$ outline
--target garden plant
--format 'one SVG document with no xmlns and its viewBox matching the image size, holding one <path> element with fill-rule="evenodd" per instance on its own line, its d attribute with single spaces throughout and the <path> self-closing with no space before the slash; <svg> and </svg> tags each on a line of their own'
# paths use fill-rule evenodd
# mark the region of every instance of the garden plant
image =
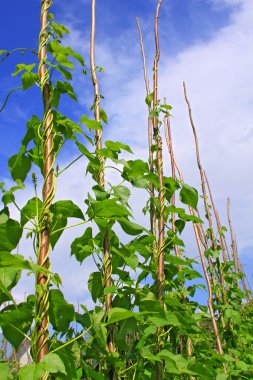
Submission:
<svg viewBox="0 0 253 380">
<path fill-rule="evenodd" d="M 90 0 L 91 12 L 90 57 L 83 57 L 64 42 L 64 36 L 71 32 L 53 16 L 53 3 L 49 0 L 41 0 L 39 44 L 34 49 L 18 48 L 10 52 L 5 46 L 0 52 L 1 66 L 13 54 L 18 60 L 24 55 L 30 59 L 30 63 L 17 63 L 12 75 L 20 77 L 20 86 L 10 92 L 1 108 L 2 113 L 8 105 L 8 98 L 17 90 L 23 90 L 23 95 L 35 88 L 40 95 L 42 112 L 27 121 L 19 151 L 7 160 L 13 187 L 1 182 L 2 202 L 0 214 L 0 325 L 4 339 L 1 352 L 0 375 L 1 380 L 15 379 L 26 380 L 50 379 L 127 380 L 166 379 L 233 380 L 253 379 L 253 313 L 252 294 L 239 257 L 230 215 L 230 201 L 228 200 L 228 229 L 221 224 L 207 176 L 202 166 L 197 132 L 185 82 L 182 89 L 196 148 L 196 161 L 202 186 L 199 194 L 193 184 L 187 184 L 174 154 L 170 121 L 174 106 L 159 98 L 159 17 L 164 1 L 158 0 L 154 20 L 154 34 L 155 50 L 152 76 L 150 81 L 146 66 L 145 45 L 140 22 L 137 20 L 146 91 L 147 127 L 143 133 L 147 136 L 149 147 L 147 162 L 134 154 L 125 142 L 106 140 L 103 136 L 103 129 L 107 128 L 108 120 L 101 95 L 98 72 L 102 71 L 95 53 L 96 0 Z M 74 230 L 78 225 L 84 231 L 69 244 L 69 254 L 84 267 L 88 258 L 92 258 L 97 269 L 89 275 L 88 286 L 93 307 L 80 304 L 78 309 L 64 296 L 61 278 L 51 263 L 51 258 L 66 228 Z M 82 176 L 92 183 L 92 192 L 81 188 L 83 204 L 76 204 L 70 199 L 56 200 L 58 178 L 71 170 L 79 159 L 83 164 Z M 91 80 L 95 95 L 86 102 L 92 104 L 90 112 L 71 120 L 65 107 L 61 107 L 61 99 L 68 97 L 70 103 L 78 100 L 72 84 L 72 72 L 74 68 L 82 73 L 83 86 Z M 130 194 L 138 188 L 148 200 L 143 211 L 148 221 L 149 228 L 136 224 L 131 207 Z M 34 292 L 25 296 L 25 301 L 17 303 L 13 294 L 23 271 L 34 277 Z M 192 236 L 198 250 L 199 260 L 190 258 L 184 251 L 183 232 L 187 224 L 192 225 Z M 14 196 L 20 191 L 26 192 L 26 183 L 33 183 L 34 195 L 21 207 Z M 61 169 L 60 160 L 70 145 L 75 147 L 76 158 Z M 19 242 L 25 238 L 33 251 L 33 256 L 29 258 L 19 251 Z M 15 354 L 25 345 L 29 360 L 24 364 L 15 359 Z M 208 292 L 208 304 L 202 304 L 194 294 L 201 287 Z M 115 181 L 109 182 L 106 175 L 109 169 Z M 170 163 L 164 157 L 165 149 L 169 153 Z M 170 176 L 165 175 L 165 168 L 170 167 Z M 10 350 L 3 346 L 8 343 Z"/>
</svg>

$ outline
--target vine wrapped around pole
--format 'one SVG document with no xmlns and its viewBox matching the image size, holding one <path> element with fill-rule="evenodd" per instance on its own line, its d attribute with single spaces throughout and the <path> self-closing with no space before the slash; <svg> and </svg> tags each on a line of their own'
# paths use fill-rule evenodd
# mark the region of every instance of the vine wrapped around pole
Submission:
<svg viewBox="0 0 253 380">
<path fill-rule="evenodd" d="M 100 98 L 99 85 L 96 73 L 95 58 L 95 36 L 96 14 L 96 0 L 92 0 L 92 14 L 91 27 L 90 50 L 90 59 L 91 67 L 92 79 L 94 90 L 94 114 L 96 121 L 100 122 Z M 108 230 L 105 234 L 103 242 L 103 252 L 104 274 L 104 284 L 105 288 L 111 287 L 111 281 L 112 269 L 110 253 L 110 243 Z M 103 166 L 104 164 L 103 157 L 98 154 L 98 158 L 100 162 L 100 170 L 98 176 L 98 183 L 101 188 L 105 190 L 104 171 Z M 113 336 L 112 331 L 108 327 L 107 347 L 109 352 L 114 352 Z M 106 295 L 105 308 L 106 314 L 107 316 L 109 311 L 112 307 L 112 296 L 110 292 Z M 102 148 L 102 130 L 96 130 L 96 149 L 99 150 Z"/>
<path fill-rule="evenodd" d="M 48 24 L 48 10 L 53 3 L 49 0 L 42 0 L 41 5 L 41 28 L 39 36 L 39 67 L 38 69 L 44 107 L 43 124 L 43 129 L 42 133 L 43 139 L 43 165 L 44 163 L 43 174 L 44 179 L 43 188 L 43 203 L 40 221 L 40 230 L 38 236 L 38 255 L 37 259 L 39 265 L 46 269 L 46 271 L 37 275 L 37 291 L 36 314 L 35 316 L 36 324 L 35 328 L 36 334 L 35 358 L 38 363 L 48 353 L 49 327 L 49 318 L 48 314 L 49 304 L 49 288 L 50 278 L 49 274 L 50 266 L 49 256 L 50 250 L 50 208 L 55 194 L 54 173 L 53 168 L 55 159 L 54 155 L 53 134 L 53 116 L 50 101 L 50 86 L 48 80 L 49 76 L 46 64 L 47 56 L 47 43 L 49 39 L 49 35 L 47 30 Z"/>
<path fill-rule="evenodd" d="M 163 303 L 164 273 L 164 220 L 165 198 L 164 187 L 163 164 L 162 140 L 160 135 L 158 121 L 157 117 L 153 117 L 153 131 L 157 149 L 157 169 L 159 181 L 159 197 L 160 211 L 158 227 L 159 231 L 158 258 L 157 288 L 157 296 L 161 303 Z M 160 51 L 158 31 L 158 26 L 159 14 L 162 2 L 162 0 L 159 0 L 157 5 L 154 30 L 155 34 L 156 53 L 155 55 L 153 71 L 153 110 L 155 110 L 158 104 L 158 64 L 160 57 Z"/>
</svg>

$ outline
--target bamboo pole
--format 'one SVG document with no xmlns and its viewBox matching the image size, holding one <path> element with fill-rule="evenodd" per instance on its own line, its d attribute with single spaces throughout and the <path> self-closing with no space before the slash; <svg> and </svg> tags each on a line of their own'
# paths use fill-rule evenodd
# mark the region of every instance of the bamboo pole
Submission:
<svg viewBox="0 0 253 380">
<path fill-rule="evenodd" d="M 162 141 L 159 129 L 159 121 L 157 116 L 153 116 L 153 133 L 154 139 L 156 143 L 156 165 L 159 182 L 159 205 L 158 236 L 157 263 L 157 297 L 163 307 L 164 283 L 164 242 L 165 238 L 164 234 L 165 224 L 164 218 L 165 204 L 164 178 L 163 173 L 163 162 Z M 158 0 L 157 4 L 154 27 L 155 43 L 156 50 L 155 55 L 153 67 L 153 112 L 158 105 L 158 67 L 160 56 L 160 51 L 158 27 L 159 23 L 159 14 L 162 3 L 162 0 Z M 163 376 L 163 363 L 159 362 L 156 365 L 156 380 L 161 380 Z M 159 343 L 157 348 L 158 352 L 161 348 Z M 158 332 L 159 335 L 159 329 Z"/>
<path fill-rule="evenodd" d="M 146 90 L 146 92 L 147 98 L 150 94 L 150 88 L 147 73 L 146 57 L 145 52 L 143 40 L 142 32 L 140 24 L 138 17 L 136 17 L 137 27 L 138 27 L 140 44 L 142 54 L 143 66 L 144 79 Z M 153 121 L 152 123 L 152 118 L 150 116 L 151 108 L 148 104 L 148 110 L 149 114 L 148 119 L 148 135 L 149 157 L 149 168 L 151 173 L 155 172 L 154 171 L 153 155 L 152 148 L 153 136 L 152 127 Z M 153 202 L 154 197 L 155 195 L 154 184 L 150 182 L 150 220 L 151 232 L 156 238 L 156 221 L 155 208 Z"/>
<path fill-rule="evenodd" d="M 204 273 L 207 285 L 208 293 L 208 306 L 211 317 L 215 335 L 218 349 L 219 353 L 222 354 L 223 350 L 222 346 L 219 332 L 216 319 L 214 314 L 213 303 L 213 296 L 211 283 L 208 272 L 204 254 L 202 247 L 202 242 L 200 229 L 198 225 L 193 222 L 193 226 L 200 257 L 202 266 Z M 169 148 L 169 151 L 172 152 L 171 156 L 173 159 L 175 168 L 177 169 L 181 183 L 184 183 L 183 175 L 177 162 L 176 161 L 174 153 L 172 148 Z M 167 130 L 166 136 L 167 146 L 172 145 L 172 141 L 171 134 Z M 191 215 L 195 216 L 195 213 L 192 207 L 189 206 L 189 211 Z M 191 355 L 191 350 L 188 349 L 188 354 Z"/>
<path fill-rule="evenodd" d="M 91 25 L 90 48 L 90 63 L 91 67 L 92 79 L 94 90 L 94 116 L 96 121 L 100 122 L 100 97 L 99 84 L 96 73 L 95 58 L 95 38 L 96 16 L 96 0 L 92 0 Z M 104 283 L 106 288 L 111 287 L 111 281 L 112 269 L 110 253 L 110 243 L 108 230 L 105 234 L 103 244 L 103 251 L 104 273 Z M 103 159 L 98 153 L 98 158 L 100 162 L 101 166 L 98 177 L 98 183 L 101 188 L 105 189 L 104 173 L 103 164 Z M 109 352 L 114 352 L 113 334 L 110 328 L 108 328 L 107 347 Z M 106 294 L 105 310 L 107 316 L 109 311 L 112 307 L 112 293 Z M 96 130 L 96 149 L 99 150 L 102 148 L 102 130 Z"/>
<path fill-rule="evenodd" d="M 50 267 L 49 255 L 50 251 L 50 220 L 49 213 L 55 193 L 55 186 L 54 173 L 53 169 L 55 158 L 53 151 L 53 118 L 50 101 L 50 89 L 48 72 L 46 64 L 47 55 L 46 45 L 50 36 L 47 31 L 48 15 L 48 10 L 53 3 L 48 0 L 42 0 L 41 5 L 41 26 L 39 38 L 39 75 L 44 107 L 43 128 L 43 143 L 44 147 L 43 158 L 44 162 L 43 175 L 44 179 L 43 190 L 43 202 L 41 218 L 41 229 L 38 235 L 38 264 L 49 271 Z M 35 329 L 36 333 L 35 346 L 35 358 L 36 362 L 40 362 L 43 357 L 48 353 L 49 327 L 49 318 L 48 314 L 49 302 L 49 290 L 50 278 L 49 273 L 38 273 L 37 280 L 37 295 L 35 315 Z M 47 377 L 46 373 L 43 379 Z"/>
<path fill-rule="evenodd" d="M 213 326 L 219 354 L 223 354 L 223 350 L 219 331 L 213 308 L 213 296 L 212 287 L 208 272 L 207 267 L 205 260 L 205 256 L 202 247 L 201 243 L 202 243 L 200 235 L 201 235 L 200 230 L 198 225 L 193 222 L 193 227 L 196 239 L 198 249 L 202 266 L 207 285 L 208 295 L 208 308 L 210 313 Z M 179 174 L 180 180 L 183 184 L 184 180 L 184 179 L 181 171 L 174 157 L 175 165 Z M 195 213 L 192 207 L 189 206 L 189 211 L 191 215 L 195 216 Z"/>
<path fill-rule="evenodd" d="M 191 105 L 187 96 L 186 85 L 184 81 L 183 83 L 184 95 L 188 110 L 189 117 L 193 133 L 195 142 L 196 153 L 197 163 L 199 170 L 203 195 L 205 210 L 207 217 L 209 225 L 210 235 L 212 243 L 214 250 L 218 252 L 216 240 L 214 233 L 213 222 L 208 203 L 208 199 L 205 185 L 205 181 L 204 172 L 201 164 L 200 157 L 199 147 L 197 134 L 192 115 Z M 219 275 L 220 279 L 221 289 L 222 296 L 224 304 L 227 304 L 227 296 L 225 280 L 222 270 L 220 258 L 217 256 L 216 262 Z"/>
<path fill-rule="evenodd" d="M 231 241 L 232 255 L 235 266 L 235 268 L 237 276 L 241 273 L 244 275 L 247 281 L 249 288 L 249 290 L 248 289 L 244 278 L 241 278 L 241 282 L 246 298 L 247 302 L 251 302 L 252 301 L 252 297 L 251 297 L 247 294 L 248 292 L 249 291 L 252 293 L 251 287 L 242 265 L 242 264 L 239 257 L 236 239 L 233 229 L 231 218 L 231 214 L 230 209 L 231 209 L 230 198 L 227 198 L 227 214 L 230 232 Z M 237 277 L 237 285 L 239 288 L 239 282 Z"/>
<path fill-rule="evenodd" d="M 163 165 L 162 141 L 159 129 L 158 121 L 157 117 L 153 117 L 153 132 L 156 143 L 157 149 L 157 169 L 159 181 L 159 198 L 160 212 L 158 224 L 158 260 L 157 283 L 157 295 L 159 300 L 163 305 L 164 281 L 164 232 L 165 224 L 164 220 L 165 198 L 164 186 Z M 159 13 L 162 4 L 162 0 L 158 0 L 156 12 L 154 29 L 155 37 L 156 52 L 154 60 L 153 73 L 153 110 L 155 110 L 158 104 L 158 65 L 160 57 L 160 50 L 158 30 Z"/>
</svg>

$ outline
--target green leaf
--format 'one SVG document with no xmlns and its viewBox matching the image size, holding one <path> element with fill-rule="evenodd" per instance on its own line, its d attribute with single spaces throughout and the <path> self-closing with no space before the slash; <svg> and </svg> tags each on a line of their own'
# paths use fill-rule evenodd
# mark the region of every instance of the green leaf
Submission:
<svg viewBox="0 0 253 380">
<path fill-rule="evenodd" d="M 104 291 L 102 275 L 100 272 L 92 272 L 90 276 L 88 282 L 88 288 L 91 294 L 93 301 L 96 302 L 97 300 L 98 299 L 103 296 L 103 289 Z"/>
<path fill-rule="evenodd" d="M 25 90 L 29 88 L 39 81 L 38 75 L 36 73 L 30 72 L 26 72 L 22 74 L 22 82 L 23 90 Z"/>
<path fill-rule="evenodd" d="M 27 365 L 26 365 L 19 370 L 18 373 L 18 379 L 21 380 L 38 380 L 43 377 L 45 371 L 37 364 L 35 363 Z"/>
<path fill-rule="evenodd" d="M 55 122 L 55 126 L 57 130 L 58 131 L 67 139 L 69 139 L 76 140 L 75 133 L 82 134 L 83 134 L 81 127 L 68 118 L 64 116 L 58 111 L 53 111 L 54 118 Z"/>
<path fill-rule="evenodd" d="M 224 314 L 224 318 L 226 321 L 230 320 L 235 324 L 240 324 L 241 322 L 241 317 L 240 313 L 236 310 L 234 310 L 231 308 L 226 308 Z"/>
<path fill-rule="evenodd" d="M 51 373 L 57 373 L 67 375 L 66 371 L 65 366 L 62 360 L 57 354 L 53 353 L 50 353 L 46 355 L 41 359 L 40 363 L 35 363 L 27 365 L 21 368 L 18 373 L 18 379 L 21 380 L 37 380 L 42 379 L 43 376 L 46 372 Z"/>
<path fill-rule="evenodd" d="M 24 182 L 31 168 L 31 159 L 23 154 L 18 154 L 10 157 L 8 161 L 8 165 L 11 175 L 14 180 L 15 181 L 19 180 L 22 182 Z"/>
<path fill-rule="evenodd" d="M 51 210 L 51 211 L 54 215 L 59 217 L 61 215 L 66 218 L 70 217 L 73 218 L 78 218 L 84 220 L 84 216 L 83 213 L 80 208 L 76 205 L 70 200 L 61 200 L 63 201 L 58 201 L 52 205 Z"/>
<path fill-rule="evenodd" d="M 73 51 L 71 47 L 66 47 L 65 50 L 67 53 L 69 55 L 76 59 L 81 65 L 81 66 L 85 66 L 85 64 L 82 56 L 78 53 Z"/>
<path fill-rule="evenodd" d="M 105 140 L 105 145 L 108 149 L 118 152 L 122 151 L 120 150 L 122 149 L 130 153 L 133 153 L 131 149 L 128 145 L 120 143 L 121 142 L 115 142 L 108 140 L 106 142 Z"/>
<path fill-rule="evenodd" d="M 138 159 L 139 160 L 131 160 L 127 161 L 127 165 L 124 168 L 123 174 L 123 178 L 127 177 L 126 178 L 131 180 L 133 179 L 137 179 L 144 176 L 144 174 L 150 173 L 149 172 L 149 167 L 147 163 L 143 161 Z"/>
<path fill-rule="evenodd" d="M 55 65 L 54 68 L 60 72 L 64 77 L 67 80 L 72 80 L 72 76 L 71 72 L 70 72 L 66 69 L 58 65 Z"/>
<path fill-rule="evenodd" d="M 71 255 L 75 256 L 78 262 L 82 263 L 87 257 L 91 255 L 94 250 L 94 245 L 92 235 L 92 228 L 88 227 L 85 231 L 83 235 L 81 237 L 77 238 L 72 242 L 71 247 Z"/>
<path fill-rule="evenodd" d="M 136 318 L 138 314 L 132 311 L 125 309 L 116 307 L 111 309 L 110 308 L 108 315 L 108 319 L 107 323 L 108 325 L 114 323 L 119 322 L 119 321 L 134 317 Z"/>
<path fill-rule="evenodd" d="M 98 185 L 94 185 L 92 189 L 96 197 L 96 200 L 100 201 L 103 200 L 108 199 L 110 196 L 109 192 L 108 192 L 103 189 Z"/>
<path fill-rule="evenodd" d="M 111 218 L 118 217 L 131 216 L 131 215 L 127 209 L 122 205 L 117 203 L 116 200 L 112 199 L 107 199 L 102 201 L 96 202 L 94 202 L 92 206 L 94 207 L 95 215 L 97 217 Z"/>
<path fill-rule="evenodd" d="M 113 186 L 112 188 L 115 196 L 123 203 L 127 203 L 130 197 L 131 193 L 129 189 L 129 188 L 126 187 L 121 185 L 117 185 L 119 186 Z"/>
<path fill-rule="evenodd" d="M 68 34 L 70 33 L 68 29 L 62 24 L 58 24 L 55 22 L 53 20 L 51 24 L 52 28 L 58 37 L 62 38 L 63 36 L 63 34 Z"/>
<path fill-rule="evenodd" d="M 108 122 L 108 118 L 106 112 L 102 109 L 100 109 L 100 120 L 104 122 L 106 125 Z"/>
<path fill-rule="evenodd" d="M 49 315 L 50 321 L 53 327 L 56 331 L 61 332 L 64 334 L 68 331 L 70 323 L 72 322 L 74 317 L 75 311 L 73 305 L 68 303 L 64 298 L 63 294 L 62 293 L 59 289 L 51 289 L 49 295 Z"/>
<path fill-rule="evenodd" d="M 11 251 L 16 247 L 19 242 L 22 235 L 22 229 L 19 223 L 16 221 L 12 219 L 8 219 L 6 223 L 4 223 L 0 224 L 0 251 Z"/>
<path fill-rule="evenodd" d="M 6 223 L 9 218 L 9 212 L 7 207 L 5 208 L 4 209 L 0 211 L 0 224 L 2 224 Z"/>
<path fill-rule="evenodd" d="M 157 355 L 152 354 L 147 348 L 143 346 L 141 349 L 141 356 L 146 359 L 152 363 L 156 363 L 156 362 L 160 361 L 160 360 Z"/>
<path fill-rule="evenodd" d="M 174 326 L 178 326 L 182 325 L 182 324 L 178 318 L 176 313 L 174 312 L 172 312 L 166 311 L 166 314 L 167 324 Z"/>
<path fill-rule="evenodd" d="M 185 227 L 186 222 L 183 220 L 179 219 L 175 221 L 175 226 L 181 235 L 182 232 Z"/>
<path fill-rule="evenodd" d="M 83 366 L 85 374 L 86 377 L 84 378 L 95 380 L 104 380 L 106 379 L 104 374 L 100 373 L 93 369 L 84 362 L 83 361 Z"/>
<path fill-rule="evenodd" d="M 163 104 L 162 103 L 161 108 L 168 110 L 172 110 L 173 107 L 169 105 L 165 104 Z"/>
<path fill-rule="evenodd" d="M 55 353 L 49 353 L 42 358 L 39 364 L 41 368 L 50 373 L 61 373 L 67 375 L 64 364 L 61 358 Z"/>
<path fill-rule="evenodd" d="M 121 227 L 122 227 L 123 231 L 129 235 L 137 235 L 141 234 L 144 230 L 144 228 L 137 224 L 128 220 L 129 219 L 124 218 L 117 220 Z"/>
<path fill-rule="evenodd" d="M 138 304 L 140 311 L 147 311 L 150 313 L 158 313 L 162 316 L 164 316 L 164 311 L 155 295 L 151 292 L 148 292 L 148 293 L 140 297 Z"/>
<path fill-rule="evenodd" d="M 89 119 L 86 115 L 82 115 L 80 123 L 84 124 L 89 128 L 87 129 L 94 130 L 102 130 L 102 126 L 101 125 L 98 121 Z"/>
<path fill-rule="evenodd" d="M 16 69 L 14 73 L 13 72 L 12 76 L 16 76 L 18 74 L 23 71 L 26 71 L 31 72 L 32 70 L 36 65 L 35 63 L 30 65 L 28 65 L 21 63 L 23 64 L 18 64 L 16 65 Z"/>
<path fill-rule="evenodd" d="M 14 268 L 4 267 L 0 267 L 0 304 L 1 304 L 6 301 L 12 299 L 12 295 L 9 292 L 17 283 L 20 279 L 21 271 Z"/>
<path fill-rule="evenodd" d="M 136 271 L 136 267 L 137 267 L 139 262 L 138 257 L 134 254 L 129 255 L 131 256 L 125 256 L 124 259 L 126 263 L 129 267 L 135 271 Z"/>
<path fill-rule="evenodd" d="M 165 193 L 166 199 L 170 202 L 172 197 L 176 190 L 180 188 L 178 181 L 170 177 L 165 177 L 164 179 Z"/>
<path fill-rule="evenodd" d="M 182 184 L 182 188 L 180 192 L 180 199 L 182 202 L 183 203 L 192 207 L 195 209 L 197 208 L 198 198 L 198 193 L 196 189 L 189 186 L 190 185 Z"/>
<path fill-rule="evenodd" d="M 4 251 L 1 251 L 0 258 L 0 266 L 3 268 L 15 268 L 16 270 L 21 269 L 31 270 L 31 265 L 28 260 L 25 260 L 23 256 L 18 254 L 12 254 L 8 252 Z"/>
<path fill-rule="evenodd" d="M 188 362 L 187 361 L 182 355 L 178 354 L 177 355 L 167 350 L 164 349 L 160 351 L 158 355 L 159 357 L 165 359 L 166 367 L 167 371 L 170 373 L 176 373 L 174 374 L 183 373 L 187 373 L 187 366 Z M 176 366 L 175 368 L 173 365 L 174 363 Z"/>
<path fill-rule="evenodd" d="M 22 209 L 21 212 L 21 219 L 20 223 L 22 227 L 23 226 L 31 220 L 37 218 L 38 221 L 41 215 L 42 206 L 42 202 L 39 198 L 33 197 L 35 198 L 30 199 Z"/>
<path fill-rule="evenodd" d="M 118 286 L 113 285 L 109 287 L 106 287 L 104 290 L 104 295 L 111 294 L 115 293 L 119 288 Z"/>
<path fill-rule="evenodd" d="M 56 81 L 56 87 L 59 92 L 60 93 L 65 94 L 65 93 L 69 95 L 70 98 L 76 101 L 77 101 L 77 98 L 73 88 L 69 82 Z"/>
<path fill-rule="evenodd" d="M 154 97 L 154 93 L 153 92 L 149 94 L 145 99 L 146 104 L 150 107 L 151 107 Z"/>
<path fill-rule="evenodd" d="M 51 53 L 58 62 L 62 65 L 71 69 L 73 69 L 74 66 L 72 62 L 69 61 L 68 56 L 69 55 L 73 55 L 69 53 L 73 50 L 67 47 L 64 47 L 60 44 L 58 40 L 51 40 L 47 47 L 49 53 Z"/>
<path fill-rule="evenodd" d="M 63 216 L 61 214 L 59 215 L 53 215 L 52 221 L 51 224 L 51 232 L 50 241 L 52 248 L 53 249 L 54 249 L 56 244 L 60 238 L 63 233 L 65 228 L 67 225 L 67 218 Z"/>
<path fill-rule="evenodd" d="M 225 373 L 221 374 L 217 374 L 216 379 L 217 380 L 227 380 L 229 376 L 229 374 L 223 374 Z"/>
<path fill-rule="evenodd" d="M 1 380 L 8 380 L 9 378 L 9 370 L 10 372 L 9 364 L 7 363 L 0 363 L 0 376 Z"/>
<path fill-rule="evenodd" d="M 13 301 L 13 303 L 15 302 L 12 295 L 7 288 L 0 279 L 0 304 L 1 306 L 4 302 L 9 301 Z"/>
<path fill-rule="evenodd" d="M 13 346 L 17 351 L 20 345 L 24 338 L 24 334 L 28 332 L 31 327 L 31 324 L 33 320 L 32 306 L 27 303 L 21 303 L 14 309 L 0 314 L 0 325 L 3 331 L 4 336 Z"/>
<path fill-rule="evenodd" d="M 12 187 L 9 191 L 3 189 L 2 192 L 3 190 L 2 202 L 3 202 L 5 206 L 10 203 L 12 203 L 15 199 L 14 195 L 15 191 L 19 190 L 23 190 L 25 189 L 25 185 L 19 180 L 17 180 L 17 185 Z M 7 209 L 6 206 L 5 209 Z"/>
</svg>

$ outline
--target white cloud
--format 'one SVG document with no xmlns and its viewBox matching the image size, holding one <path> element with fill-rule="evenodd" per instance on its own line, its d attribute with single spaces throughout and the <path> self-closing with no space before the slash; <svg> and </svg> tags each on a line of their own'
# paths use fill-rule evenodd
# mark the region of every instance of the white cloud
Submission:
<svg viewBox="0 0 253 380">
<path fill-rule="evenodd" d="M 183 97 L 182 82 L 184 79 L 188 86 L 188 95 L 191 101 L 200 145 L 202 163 L 208 174 L 223 222 L 226 223 L 226 197 L 230 195 L 232 204 L 232 215 L 239 245 L 242 250 L 253 243 L 252 228 L 253 197 L 252 193 L 253 175 L 249 165 L 252 160 L 253 136 L 252 126 L 253 116 L 253 78 L 251 74 L 253 65 L 252 47 L 253 43 L 253 4 L 251 0 L 236 2 L 242 6 L 234 9 L 228 25 L 217 31 L 208 43 L 202 42 L 189 47 L 172 58 L 162 51 L 159 78 L 160 82 L 159 89 L 160 98 L 167 97 L 167 101 L 174 106 L 172 123 L 175 153 L 182 168 L 187 182 L 199 185 L 199 180 L 194 152 L 193 138 Z M 134 150 L 142 156 L 146 145 L 146 111 L 144 101 L 145 96 L 138 42 L 136 37 L 136 44 L 130 47 L 126 40 L 127 53 L 120 49 L 115 51 L 113 43 L 97 47 L 97 56 L 99 61 L 103 60 L 103 48 L 107 51 L 106 55 L 112 57 L 104 63 L 109 74 L 103 80 L 106 97 L 106 107 L 109 115 L 113 115 L 107 136 L 131 142 L 134 146 Z M 227 2 L 227 5 L 235 5 L 235 2 Z M 145 50 L 151 50 L 148 45 Z M 150 79 L 152 74 L 150 69 Z"/>
<path fill-rule="evenodd" d="M 252 227 L 253 199 L 252 190 L 253 176 L 250 164 L 252 160 L 253 136 L 252 126 L 253 116 L 253 78 L 251 74 L 253 65 L 252 47 L 253 43 L 253 0 L 224 0 L 223 3 L 229 6 L 242 5 L 234 9 L 229 25 L 219 30 L 208 43 L 202 42 L 189 47 L 175 56 L 170 58 L 163 50 L 161 54 L 159 82 L 160 97 L 166 96 L 168 101 L 173 107 L 172 123 L 174 142 L 174 150 L 187 182 L 200 188 L 194 149 L 193 138 L 183 97 L 182 80 L 186 80 L 188 87 L 188 95 L 191 101 L 201 150 L 202 163 L 207 172 L 223 223 L 225 223 L 226 197 L 230 195 L 232 203 L 232 215 L 239 245 L 242 250 L 253 245 Z M 101 74 L 102 84 L 102 92 L 106 99 L 105 107 L 109 117 L 109 125 L 105 132 L 106 138 L 123 141 L 130 144 L 139 157 L 146 159 L 147 134 L 146 130 L 147 116 L 141 59 L 137 31 L 129 31 L 126 38 L 120 35 L 116 42 L 106 38 L 104 43 L 98 44 L 96 48 L 97 64 L 105 67 L 105 74 Z M 78 230 L 65 232 L 57 250 L 51 254 L 53 263 L 63 277 L 68 299 L 86 299 L 88 274 L 95 268 L 91 261 L 85 262 L 81 268 L 70 259 L 62 264 L 62 255 L 68 257 L 69 253 L 68 240 L 78 234 Z M 70 174 L 63 175 L 58 184 L 58 198 L 70 198 L 78 204 L 82 204 L 84 196 L 91 184 L 85 179 L 82 164 L 76 164 Z M 79 51 L 88 54 L 88 33 L 85 37 L 80 31 L 74 30 L 68 43 Z M 137 209 L 137 219 L 142 222 L 141 210 L 143 206 L 143 197 L 139 191 L 134 192 L 132 206 Z M 87 95 L 91 95 L 91 88 L 83 90 L 79 79 L 81 99 L 82 105 L 87 104 Z M 169 163 L 168 156 L 165 165 L 169 173 Z M 145 47 L 149 52 L 153 45 Z M 88 104 L 93 102 L 89 97 Z M 149 68 L 153 64 L 149 60 Z M 150 35 L 146 40 L 150 41 Z"/>
</svg>

